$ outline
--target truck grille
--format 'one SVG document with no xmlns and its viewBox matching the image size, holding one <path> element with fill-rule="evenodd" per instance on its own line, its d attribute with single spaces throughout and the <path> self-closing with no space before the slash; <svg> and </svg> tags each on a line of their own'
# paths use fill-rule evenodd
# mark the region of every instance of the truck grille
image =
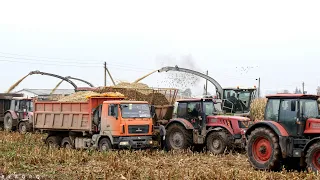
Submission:
<svg viewBox="0 0 320 180">
<path fill-rule="evenodd" d="M 148 133 L 149 131 L 149 125 L 129 125 L 128 128 L 128 132 L 131 134 L 135 134 Z"/>
</svg>

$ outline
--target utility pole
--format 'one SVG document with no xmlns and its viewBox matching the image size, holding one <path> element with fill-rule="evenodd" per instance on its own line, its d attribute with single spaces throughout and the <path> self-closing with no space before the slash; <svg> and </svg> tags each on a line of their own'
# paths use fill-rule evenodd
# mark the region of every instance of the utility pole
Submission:
<svg viewBox="0 0 320 180">
<path fill-rule="evenodd" d="M 260 98 L 260 77 L 257 79 L 255 80 L 258 80 L 258 98 Z"/>
<path fill-rule="evenodd" d="M 205 92 L 207 96 L 208 94 L 208 87 L 207 89 L 208 84 L 208 80 L 206 79 Z M 208 69 L 206 72 L 206 75 L 208 75 Z"/>
<path fill-rule="evenodd" d="M 106 71 L 107 71 L 110 78 L 114 86 L 115 84 L 116 86 L 115 82 L 112 77 L 110 72 L 109 71 L 107 67 L 106 66 Z"/>
<path fill-rule="evenodd" d="M 305 94 L 304 87 L 304 82 L 302 82 L 302 93 Z"/>
<path fill-rule="evenodd" d="M 106 62 L 104 62 L 104 86 L 106 86 L 106 78 L 107 74 L 106 76 L 107 71 Z"/>
</svg>

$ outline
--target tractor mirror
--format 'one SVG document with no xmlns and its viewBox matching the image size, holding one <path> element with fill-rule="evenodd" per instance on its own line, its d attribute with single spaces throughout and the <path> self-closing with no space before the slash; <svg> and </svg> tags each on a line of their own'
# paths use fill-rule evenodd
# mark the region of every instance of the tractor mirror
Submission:
<svg viewBox="0 0 320 180">
<path fill-rule="evenodd" d="M 291 111 L 296 111 L 296 101 L 291 101 Z"/>
</svg>

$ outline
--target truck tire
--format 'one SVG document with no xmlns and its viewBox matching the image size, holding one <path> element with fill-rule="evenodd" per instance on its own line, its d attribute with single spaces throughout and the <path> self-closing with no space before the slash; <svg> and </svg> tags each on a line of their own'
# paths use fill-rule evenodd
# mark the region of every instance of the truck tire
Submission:
<svg viewBox="0 0 320 180">
<path fill-rule="evenodd" d="M 7 113 L 4 117 L 4 130 L 8 131 L 12 131 L 16 129 L 15 128 L 13 125 L 13 119 L 11 113 Z"/>
<path fill-rule="evenodd" d="M 217 155 L 218 154 L 223 154 L 228 144 L 228 137 L 226 133 L 227 132 L 221 131 L 215 131 L 211 133 L 210 133 L 207 138 L 207 143 L 206 141 L 207 148 L 210 152 Z"/>
<path fill-rule="evenodd" d="M 308 150 L 306 156 L 306 160 L 307 168 L 312 171 L 314 172 L 319 171 L 320 173 L 320 144 L 318 143 L 316 143 L 312 145 Z"/>
<path fill-rule="evenodd" d="M 22 134 L 24 134 L 28 132 L 29 130 L 29 129 L 27 124 L 28 123 L 23 121 L 19 123 L 18 126 L 18 131 Z"/>
<path fill-rule="evenodd" d="M 247 155 L 250 163 L 255 169 L 262 170 L 279 170 L 281 166 L 281 154 L 278 138 L 274 132 L 267 128 L 261 127 L 254 130 L 253 130 L 248 139 L 247 151 Z"/>
<path fill-rule="evenodd" d="M 61 147 L 68 149 L 74 149 L 74 146 L 70 138 L 71 137 L 64 137 L 61 142 Z"/>
<path fill-rule="evenodd" d="M 108 151 L 112 149 L 112 145 L 109 139 L 107 138 L 102 138 L 99 142 L 99 150 L 102 152 Z"/>
<path fill-rule="evenodd" d="M 61 137 L 57 136 L 50 136 L 46 139 L 46 143 L 49 147 L 58 148 L 60 147 Z"/>
<path fill-rule="evenodd" d="M 180 150 L 189 148 L 192 144 L 192 134 L 186 129 L 182 126 L 178 124 L 172 124 L 168 129 L 166 133 L 167 137 L 166 138 L 166 142 L 168 150 Z"/>
</svg>

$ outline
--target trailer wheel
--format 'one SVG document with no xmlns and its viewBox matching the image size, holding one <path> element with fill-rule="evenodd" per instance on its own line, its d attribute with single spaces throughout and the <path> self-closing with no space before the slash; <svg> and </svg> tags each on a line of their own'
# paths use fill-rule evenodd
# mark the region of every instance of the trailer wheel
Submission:
<svg viewBox="0 0 320 180">
<path fill-rule="evenodd" d="M 262 170 L 279 170 L 281 166 L 280 162 L 281 158 L 280 149 L 277 136 L 269 129 L 262 127 L 254 130 L 253 130 L 248 139 L 247 151 L 247 155 L 250 163 L 255 169 Z"/>
<path fill-rule="evenodd" d="M 168 128 L 167 132 L 166 143 L 169 150 L 179 150 L 186 149 L 190 147 L 192 143 L 192 134 L 186 129 L 182 126 L 178 124 L 173 124 Z"/>
<path fill-rule="evenodd" d="M 107 138 L 102 138 L 99 143 L 99 149 L 101 152 L 108 151 L 112 149 L 112 146 L 110 140 Z"/>
<path fill-rule="evenodd" d="M 9 131 L 10 131 L 14 130 L 13 123 L 13 119 L 11 113 L 7 113 L 4 118 L 4 130 Z"/>
<path fill-rule="evenodd" d="M 18 125 L 18 129 L 21 134 L 26 134 L 24 133 L 28 132 L 28 127 L 26 122 L 20 122 Z"/>
<path fill-rule="evenodd" d="M 320 144 L 318 143 L 313 144 L 309 149 L 308 149 L 306 157 L 306 161 L 308 169 L 310 169 L 312 171 L 317 172 L 315 171 L 320 171 Z"/>
<path fill-rule="evenodd" d="M 50 136 L 46 139 L 46 143 L 49 147 L 49 148 L 53 147 L 54 148 L 58 148 L 60 147 L 61 137 L 57 136 Z"/>
<path fill-rule="evenodd" d="M 74 149 L 74 146 L 70 138 L 71 137 L 64 137 L 61 142 L 61 147 L 68 149 Z"/>
<path fill-rule="evenodd" d="M 208 135 L 207 140 L 207 146 L 208 150 L 214 154 L 223 154 L 223 153 L 227 146 L 228 142 L 227 135 L 226 133 L 222 131 L 217 131 L 219 132 L 213 132 Z"/>
</svg>

